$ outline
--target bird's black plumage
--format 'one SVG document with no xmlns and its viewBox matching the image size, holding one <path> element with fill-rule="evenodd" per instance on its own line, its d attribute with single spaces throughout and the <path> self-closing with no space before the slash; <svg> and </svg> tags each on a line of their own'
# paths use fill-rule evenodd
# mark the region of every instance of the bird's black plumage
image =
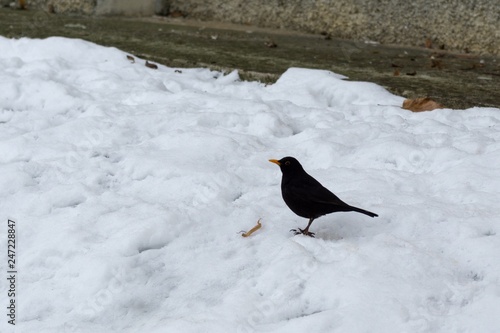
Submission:
<svg viewBox="0 0 500 333">
<path fill-rule="evenodd" d="M 314 219 L 327 214 L 340 211 L 345 212 L 351 211 L 358 212 L 373 217 L 379 216 L 377 214 L 349 205 L 340 199 L 311 176 L 304 170 L 299 161 L 292 157 L 285 157 L 280 160 L 269 160 L 280 166 L 282 173 L 281 189 L 283 198 L 288 207 L 297 215 L 309 219 L 309 223 L 305 229 L 298 229 L 297 233 L 302 233 L 314 237 L 313 233 L 309 232 L 309 228 Z"/>
</svg>

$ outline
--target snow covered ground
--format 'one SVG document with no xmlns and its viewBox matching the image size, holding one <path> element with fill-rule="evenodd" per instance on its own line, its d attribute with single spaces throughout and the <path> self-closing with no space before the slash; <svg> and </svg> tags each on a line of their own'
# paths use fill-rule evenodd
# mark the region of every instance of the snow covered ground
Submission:
<svg viewBox="0 0 500 333">
<path fill-rule="evenodd" d="M 203 69 L 148 68 L 140 58 L 131 64 L 124 52 L 78 40 L 60 38 L 11 40 L 0 37 L 0 138 L 1 284 L 2 332 L 14 331 L 7 323 L 6 237 L 8 217 L 16 221 L 18 274 L 16 332 L 455 332 L 500 332 L 500 109 L 441 110 L 415 114 L 400 108 L 403 99 L 372 83 L 344 81 L 339 75 L 326 71 L 291 68 L 273 85 L 239 81 L 237 72 L 226 74 Z M 337 213 L 316 219 L 311 228 L 317 238 L 293 235 L 288 230 L 308 224 L 285 206 L 280 193 L 281 172 L 268 158 L 297 157 L 307 171 L 347 202 L 381 215 L 373 219 L 357 213 Z M 261 217 L 263 227 L 247 239 L 237 232 L 252 228 Z"/>
</svg>

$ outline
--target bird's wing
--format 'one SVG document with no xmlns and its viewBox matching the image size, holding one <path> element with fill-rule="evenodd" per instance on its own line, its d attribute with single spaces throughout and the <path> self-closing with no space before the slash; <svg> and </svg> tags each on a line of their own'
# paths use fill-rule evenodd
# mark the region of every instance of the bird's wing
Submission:
<svg viewBox="0 0 500 333">
<path fill-rule="evenodd" d="M 288 185 L 290 189 L 290 193 L 299 197 L 304 200 L 317 203 L 321 203 L 337 205 L 342 206 L 349 206 L 340 199 L 333 193 L 326 188 L 320 183 L 310 175 L 306 174 L 306 176 L 302 177 L 299 182 L 294 182 Z"/>
</svg>

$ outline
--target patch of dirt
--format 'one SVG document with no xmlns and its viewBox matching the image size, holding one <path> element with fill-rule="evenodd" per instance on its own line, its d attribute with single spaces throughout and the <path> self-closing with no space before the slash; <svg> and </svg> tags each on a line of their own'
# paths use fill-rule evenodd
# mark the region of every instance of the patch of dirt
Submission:
<svg viewBox="0 0 500 333">
<path fill-rule="evenodd" d="M 60 36 L 83 39 L 103 45 L 116 47 L 142 58 L 173 67 L 206 67 L 217 70 L 230 71 L 237 69 L 243 79 L 272 83 L 289 67 L 299 67 L 325 69 L 347 76 L 351 80 L 376 82 L 396 94 L 408 98 L 429 97 L 446 107 L 461 109 L 477 106 L 500 108 L 500 58 L 470 54 L 460 54 L 437 49 L 411 48 L 366 42 L 335 39 L 322 35 L 311 35 L 297 32 L 211 22 L 192 21 L 180 18 L 175 19 L 162 17 L 138 18 L 65 16 L 30 10 L 15 10 L 2 8 L 0 12 L 0 35 L 11 38 L 29 37 L 34 38 L 44 38 L 52 36 Z"/>
</svg>

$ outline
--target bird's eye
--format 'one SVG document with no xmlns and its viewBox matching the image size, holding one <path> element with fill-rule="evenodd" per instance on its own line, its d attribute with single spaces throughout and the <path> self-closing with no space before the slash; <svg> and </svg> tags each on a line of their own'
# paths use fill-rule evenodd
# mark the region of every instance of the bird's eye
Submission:
<svg viewBox="0 0 500 333">
<path fill-rule="evenodd" d="M 286 161 L 285 164 L 286 165 L 290 165 L 290 161 Z"/>
</svg>

